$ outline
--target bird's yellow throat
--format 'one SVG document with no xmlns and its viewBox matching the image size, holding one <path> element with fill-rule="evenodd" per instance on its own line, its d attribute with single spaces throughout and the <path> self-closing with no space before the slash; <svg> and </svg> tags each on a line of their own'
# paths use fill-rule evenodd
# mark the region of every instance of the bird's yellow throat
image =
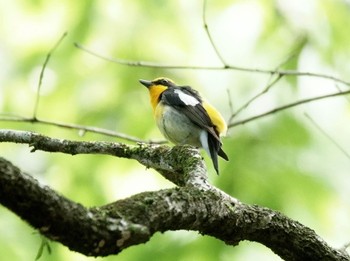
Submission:
<svg viewBox="0 0 350 261">
<path fill-rule="evenodd" d="M 149 90 L 151 104 L 154 111 L 155 111 L 158 104 L 159 98 L 159 97 L 163 91 L 167 89 L 168 87 L 161 85 L 153 85 L 148 88 Z"/>
</svg>

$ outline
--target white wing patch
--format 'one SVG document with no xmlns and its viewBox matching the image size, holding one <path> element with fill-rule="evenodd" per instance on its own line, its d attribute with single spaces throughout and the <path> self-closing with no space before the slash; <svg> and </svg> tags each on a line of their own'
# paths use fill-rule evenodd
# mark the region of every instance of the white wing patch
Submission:
<svg viewBox="0 0 350 261">
<path fill-rule="evenodd" d="M 185 93 L 179 89 L 175 89 L 174 91 L 179 97 L 181 101 L 185 103 L 185 105 L 195 106 L 200 103 L 199 102 L 196 98 L 195 98 Z"/>
</svg>

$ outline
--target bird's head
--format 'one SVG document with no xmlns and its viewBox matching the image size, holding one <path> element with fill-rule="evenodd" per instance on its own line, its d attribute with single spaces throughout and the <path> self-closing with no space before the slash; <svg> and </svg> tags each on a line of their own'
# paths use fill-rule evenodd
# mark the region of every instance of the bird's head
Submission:
<svg viewBox="0 0 350 261">
<path fill-rule="evenodd" d="M 153 109 L 155 110 L 156 107 L 158 103 L 160 95 L 167 89 L 170 87 L 175 87 L 176 85 L 172 80 L 164 77 L 160 77 L 151 81 L 147 80 L 140 79 L 139 82 L 143 85 L 148 88 Z"/>
<path fill-rule="evenodd" d="M 162 87 L 167 87 L 176 86 L 176 85 L 171 79 L 163 77 L 159 77 L 151 81 L 147 80 L 140 79 L 139 82 L 149 89 L 157 86 Z"/>
</svg>

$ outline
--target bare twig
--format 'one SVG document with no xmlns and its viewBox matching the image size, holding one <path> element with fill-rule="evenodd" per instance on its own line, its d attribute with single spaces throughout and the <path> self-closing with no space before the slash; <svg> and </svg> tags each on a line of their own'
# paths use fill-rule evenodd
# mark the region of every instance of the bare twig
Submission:
<svg viewBox="0 0 350 261">
<path fill-rule="evenodd" d="M 318 124 L 316 122 L 308 113 L 304 113 L 304 114 L 308 120 L 310 120 L 311 123 L 325 136 L 343 153 L 349 160 L 350 158 L 350 154 L 334 139 Z"/>
<path fill-rule="evenodd" d="M 343 90 L 336 84 L 335 86 L 338 91 L 340 92 Z M 349 104 L 350 102 L 350 98 L 345 96 L 344 97 Z"/>
<path fill-rule="evenodd" d="M 36 119 L 17 116 L 7 116 L 0 117 L 0 121 L 25 122 L 44 124 L 49 125 L 70 129 L 75 129 L 80 131 L 97 133 L 118 138 L 123 139 L 134 142 L 141 142 L 145 143 L 145 141 L 139 139 L 125 134 L 119 133 L 104 129 L 95 127 L 84 126 L 75 124 L 70 124 L 51 121 L 41 120 Z M 261 114 L 256 115 L 239 121 L 234 122 L 228 125 L 228 129 L 236 126 L 245 124 L 252 121 L 281 111 L 290 108 L 307 103 L 323 99 L 339 96 L 350 94 L 350 89 L 349 91 L 339 92 L 331 94 L 305 99 L 279 107 Z M 164 141 L 158 141 L 154 142 L 148 142 L 150 143 L 161 144 L 166 142 Z"/>
<path fill-rule="evenodd" d="M 202 18 L 204 29 L 209 40 L 213 49 L 223 65 L 224 65 L 226 68 L 227 64 L 225 60 L 219 51 L 219 50 L 215 44 L 208 27 L 208 25 L 206 17 L 206 9 L 207 1 L 205 0 L 203 0 L 203 9 Z"/>
<path fill-rule="evenodd" d="M 232 115 L 234 114 L 234 110 L 232 101 L 231 97 L 231 93 L 230 89 L 227 89 L 228 102 L 230 111 L 231 116 Z M 229 120 L 228 122 L 230 122 Z"/>
<path fill-rule="evenodd" d="M 33 119 L 36 119 L 37 115 L 38 108 L 40 99 L 40 93 L 43 79 L 45 70 L 50 58 L 53 53 L 57 48 L 66 36 L 67 34 L 67 32 L 65 32 L 56 43 L 53 47 L 48 53 L 43 64 L 40 74 L 39 78 L 37 91 L 33 114 Z"/>
<path fill-rule="evenodd" d="M 140 143 L 163 144 L 167 141 L 145 141 L 133 136 L 113 131 L 106 129 L 90 126 L 86 126 L 82 125 L 66 123 L 54 121 L 44 120 L 39 119 L 35 118 L 28 118 L 20 116 L 4 114 L 0 116 L 0 121 L 15 122 L 26 122 L 34 124 L 34 123 L 46 125 L 59 127 L 61 128 L 78 130 L 80 132 L 87 133 L 87 132 L 100 134 L 102 135 L 109 136 L 133 142 Z"/>
<path fill-rule="evenodd" d="M 282 106 L 276 108 L 261 114 L 256 115 L 236 122 L 234 122 L 228 125 L 228 129 L 236 126 L 245 124 L 249 122 L 278 112 L 307 103 L 323 99 L 340 96 L 350 94 L 350 90 L 347 91 L 334 93 L 326 95 L 318 96 L 311 98 L 301 100 Z"/>
<path fill-rule="evenodd" d="M 57 48 L 66 36 L 68 32 L 65 32 L 53 47 L 48 53 L 42 67 L 39 78 L 37 92 L 34 109 L 32 118 L 28 118 L 14 115 L 3 115 L 3 118 L 0 118 L 0 121 L 26 122 L 55 126 L 68 129 L 72 129 L 79 130 L 79 134 L 89 132 L 96 133 L 108 136 L 110 136 L 133 142 L 144 142 L 144 141 L 135 137 L 121 133 L 116 132 L 109 130 L 96 127 L 88 126 L 81 126 L 83 125 L 65 123 L 53 121 L 41 120 L 37 118 L 37 115 L 40 98 L 40 92 L 44 76 L 45 70 L 50 59 L 53 53 Z M 166 143 L 163 141 L 158 142 L 151 142 L 154 143 Z"/>
<path fill-rule="evenodd" d="M 267 84 L 263 90 L 254 96 L 239 108 L 236 112 L 236 113 L 231 114 L 231 116 L 228 122 L 229 122 L 229 125 L 235 117 L 245 109 L 253 102 L 266 93 L 285 75 L 281 74 L 277 74 L 277 76 L 274 80 L 271 81 L 271 80 L 276 74 L 271 74 Z M 297 51 L 293 51 L 290 55 L 277 66 L 275 70 L 276 71 L 295 57 Z"/>
<path fill-rule="evenodd" d="M 267 86 L 260 92 L 254 96 L 249 100 L 234 113 L 230 116 L 229 121 L 229 125 L 235 117 L 241 112 L 245 109 L 253 102 L 263 95 L 264 94 L 268 92 L 272 86 L 276 84 L 283 76 L 284 75 L 278 74 L 276 78 L 273 81 L 269 82 Z"/>
<path fill-rule="evenodd" d="M 330 75 L 318 73 L 297 71 L 295 70 L 273 70 L 253 68 L 234 66 L 234 65 L 212 66 L 190 65 L 183 65 L 163 64 L 155 62 L 141 61 L 134 61 L 122 59 L 113 59 L 109 57 L 99 54 L 98 53 L 88 49 L 77 43 L 74 43 L 76 47 L 94 56 L 116 64 L 134 67 L 162 68 L 163 69 L 174 69 L 197 70 L 233 70 L 237 71 L 257 73 L 266 74 L 280 74 L 284 76 L 298 76 L 300 77 L 305 76 L 321 78 L 331 80 L 335 82 L 341 83 L 350 87 L 350 82 L 341 79 Z"/>
</svg>

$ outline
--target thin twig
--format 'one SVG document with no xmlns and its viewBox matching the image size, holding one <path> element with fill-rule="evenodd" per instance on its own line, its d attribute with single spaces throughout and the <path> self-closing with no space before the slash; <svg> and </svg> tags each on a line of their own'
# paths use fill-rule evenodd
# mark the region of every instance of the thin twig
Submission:
<svg viewBox="0 0 350 261">
<path fill-rule="evenodd" d="M 51 121 L 41 120 L 30 118 L 15 116 L 3 115 L 3 118 L 0 117 L 0 121 L 23 122 L 37 123 L 42 124 L 55 126 L 70 129 L 75 129 L 80 131 L 96 133 L 123 139 L 134 142 L 141 142 L 145 143 L 145 141 L 139 139 L 128 135 L 100 128 L 80 125 L 63 123 Z M 323 99 L 328 98 L 350 94 L 350 89 L 349 91 L 339 92 L 331 94 L 320 96 L 315 97 L 302 100 L 279 107 L 264 113 L 260 114 L 229 124 L 227 128 L 231 128 L 236 126 L 245 124 L 252 121 L 278 112 L 293 107 L 310 102 Z M 165 143 L 165 141 L 152 141 L 148 143 L 160 144 Z"/>
<path fill-rule="evenodd" d="M 228 102 L 230 111 L 231 116 L 232 115 L 234 114 L 234 110 L 232 101 L 231 97 L 231 93 L 230 89 L 227 89 Z M 229 120 L 228 122 L 230 122 Z"/>
<path fill-rule="evenodd" d="M 245 103 L 234 113 L 232 113 L 230 118 L 229 119 L 228 124 L 230 124 L 236 116 L 249 106 L 252 103 L 260 97 L 269 91 L 284 75 L 282 74 L 277 74 L 277 76 L 272 82 L 271 80 L 275 75 L 276 74 L 271 74 L 271 76 L 270 76 L 267 84 L 263 90 L 254 96 Z M 291 55 L 290 55 L 277 66 L 275 70 L 276 71 L 279 69 L 293 58 L 295 57 L 296 53 L 296 51 L 293 51 Z"/>
<path fill-rule="evenodd" d="M 225 60 L 219 51 L 219 50 L 215 44 L 208 27 L 208 25 L 206 17 L 206 9 L 207 1 L 205 0 L 203 0 L 203 9 L 202 18 L 204 29 L 209 40 L 213 49 L 223 65 L 226 67 L 227 64 Z"/>
<path fill-rule="evenodd" d="M 292 103 L 282 106 L 276 108 L 261 114 L 256 115 L 230 124 L 229 123 L 228 128 L 231 128 L 236 126 L 245 124 L 249 122 L 278 112 L 307 103 L 323 99 L 339 96 L 350 94 L 350 90 L 347 91 L 334 93 L 326 95 L 318 96 L 311 98 L 305 99 Z"/>
<path fill-rule="evenodd" d="M 317 129 L 333 143 L 349 160 L 350 158 L 350 154 L 336 141 L 318 124 L 316 122 L 309 114 L 305 113 L 304 114 L 305 116 Z"/>
<path fill-rule="evenodd" d="M 65 32 L 56 43 L 53 47 L 48 53 L 43 64 L 40 74 L 39 78 L 37 91 L 33 114 L 33 118 L 36 119 L 37 115 L 38 108 L 40 99 L 40 93 L 43 79 L 45 70 L 50 58 L 53 53 L 57 48 L 66 36 L 67 34 L 67 32 Z"/>
<path fill-rule="evenodd" d="M 66 123 L 54 121 L 42 120 L 35 118 L 28 118 L 20 116 L 6 114 L 0 114 L 0 121 L 15 122 L 22 122 L 35 123 L 45 125 L 54 126 L 67 129 L 71 129 L 78 130 L 80 134 L 82 132 L 83 134 L 89 132 L 117 138 L 132 142 L 141 143 L 163 144 L 167 141 L 148 141 L 148 142 L 132 136 L 117 132 L 106 129 L 90 126 L 86 126 L 75 124 Z"/>
<path fill-rule="evenodd" d="M 340 92 L 343 90 L 336 84 L 335 85 L 336 89 Z M 350 102 L 350 98 L 345 96 L 344 97 L 349 104 Z"/>
<path fill-rule="evenodd" d="M 159 68 L 166 69 L 173 69 L 196 70 L 233 70 L 237 71 L 257 73 L 266 74 L 280 74 L 284 76 L 297 76 L 301 77 L 304 76 L 321 78 L 331 80 L 335 82 L 341 83 L 350 87 L 350 82 L 341 79 L 333 76 L 319 73 L 307 72 L 298 71 L 294 70 L 273 70 L 253 68 L 243 67 L 236 66 L 227 64 L 222 66 L 212 66 L 190 65 L 185 65 L 163 64 L 155 62 L 143 61 L 134 61 L 115 58 L 115 59 L 110 58 L 88 49 L 77 43 L 74 43 L 76 47 L 98 58 L 121 65 L 135 67 Z"/>
<path fill-rule="evenodd" d="M 278 82 L 283 76 L 284 75 L 278 74 L 276 78 L 272 81 L 260 92 L 254 96 L 249 100 L 234 113 L 231 116 L 228 122 L 229 122 L 229 125 L 233 119 L 241 112 L 245 109 L 253 102 L 264 94 L 268 92 L 270 88 Z"/>
</svg>

